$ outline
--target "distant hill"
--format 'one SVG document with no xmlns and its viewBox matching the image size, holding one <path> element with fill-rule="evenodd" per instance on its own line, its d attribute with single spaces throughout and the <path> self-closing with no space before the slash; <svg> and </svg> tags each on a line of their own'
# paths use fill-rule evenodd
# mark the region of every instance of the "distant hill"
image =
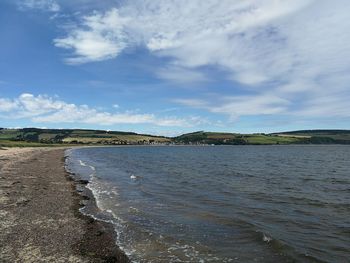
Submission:
<svg viewBox="0 0 350 263">
<path fill-rule="evenodd" d="M 199 132 L 184 134 L 173 139 L 178 143 L 193 144 L 203 144 L 226 145 L 242 145 L 246 144 L 255 145 L 284 144 L 350 144 L 350 130 L 305 130 L 303 131 L 297 131 L 277 133 L 267 134 L 262 133 L 256 134 L 223 133 L 198 131 Z"/>
<path fill-rule="evenodd" d="M 227 133 L 199 131 L 178 136 L 173 138 L 128 132 L 97 130 L 73 129 L 42 129 L 34 128 L 12 129 L 0 128 L 0 146 L 41 146 L 45 145 L 50 146 L 58 146 L 66 144 L 71 145 L 99 145 L 158 144 L 184 144 L 199 145 L 203 144 L 224 145 L 262 145 L 285 144 L 350 144 L 350 130 L 306 130 L 282 132 L 269 134 L 260 133 L 252 134 Z"/>
<path fill-rule="evenodd" d="M 321 144 L 350 144 L 350 130 L 301 130 L 297 131 L 291 131 L 287 132 L 275 133 L 273 135 L 288 137 L 294 137 L 305 138 L 306 143 Z"/>
<path fill-rule="evenodd" d="M 108 131 L 102 130 L 67 129 L 42 129 L 34 128 L 12 129 L 6 129 L 2 128 L 0 131 L 0 146 L 25 146 L 28 144 L 35 146 L 38 144 L 57 145 L 64 144 L 98 144 L 109 145 L 144 144 L 166 143 L 171 141 L 171 139 L 161 136 L 157 136 L 133 133 L 133 132 Z"/>
</svg>

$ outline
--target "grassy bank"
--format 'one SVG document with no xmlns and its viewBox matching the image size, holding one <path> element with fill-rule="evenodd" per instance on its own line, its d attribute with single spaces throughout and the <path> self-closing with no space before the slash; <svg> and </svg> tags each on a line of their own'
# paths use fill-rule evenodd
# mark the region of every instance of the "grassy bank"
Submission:
<svg viewBox="0 0 350 263">
<path fill-rule="evenodd" d="M 16 129 L 0 129 L 0 147 L 34 147 L 47 146 L 52 147 L 65 145 L 69 146 L 80 145 L 138 145 L 161 144 L 192 144 L 237 145 L 274 145 L 279 144 L 283 145 L 290 144 L 350 144 L 350 131 L 346 130 L 308 130 L 266 134 L 262 133 L 250 134 L 207 132 L 202 131 L 185 134 L 173 138 L 128 132 L 96 130 L 68 129 L 38 129 L 34 128 Z"/>
<path fill-rule="evenodd" d="M 166 137 L 149 135 L 139 134 L 128 132 L 105 131 L 101 130 L 62 129 L 47 129 L 25 128 L 23 129 L 0 129 L 0 146 L 6 147 L 49 146 L 76 145 L 116 145 L 139 144 L 151 144 L 171 142 L 171 139 Z"/>
</svg>

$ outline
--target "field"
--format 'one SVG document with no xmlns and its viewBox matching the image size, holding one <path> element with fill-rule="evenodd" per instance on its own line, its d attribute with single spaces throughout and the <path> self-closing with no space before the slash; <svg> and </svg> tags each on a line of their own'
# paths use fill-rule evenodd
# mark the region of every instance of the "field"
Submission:
<svg viewBox="0 0 350 263">
<path fill-rule="evenodd" d="M 291 136 L 284 136 L 264 134 L 249 134 L 227 133 L 200 132 L 194 132 L 196 133 L 185 134 L 175 138 L 175 141 L 180 142 L 194 144 L 215 144 L 215 145 L 219 144 L 236 145 L 249 144 L 258 145 L 263 144 L 261 145 L 270 144 L 284 144 L 301 143 L 302 141 L 300 138 Z"/>
<path fill-rule="evenodd" d="M 277 134 L 277 135 L 282 136 L 294 136 L 313 138 L 326 138 L 340 142 L 342 142 L 340 141 L 346 142 L 350 141 L 350 131 L 346 130 L 306 130 L 302 131 L 298 131 L 286 132 Z"/>
<path fill-rule="evenodd" d="M 91 130 L 47 129 L 26 128 L 24 129 L 0 129 L 0 146 L 6 147 L 15 146 L 19 147 L 32 146 L 62 146 L 62 144 L 77 145 L 83 144 L 92 145 L 98 144 L 109 145 L 140 144 L 146 144 L 169 143 L 171 140 L 165 137 L 148 135 L 138 134 L 130 132 L 117 132 L 113 131 Z"/>
<path fill-rule="evenodd" d="M 202 131 L 185 134 L 173 138 L 128 132 L 96 130 L 68 129 L 38 129 L 34 128 L 16 129 L 0 129 L 0 147 L 24 147 L 75 145 L 134 145 L 140 144 L 144 145 L 153 144 L 190 144 L 199 145 L 203 144 L 224 145 L 262 145 L 285 144 L 350 144 L 350 131 L 344 130 L 316 130 L 298 131 L 267 134 L 260 133 L 256 134 L 223 133 L 217 132 L 206 132 Z"/>
<path fill-rule="evenodd" d="M 307 131 L 298 131 L 278 133 L 268 134 L 258 133 L 260 134 L 249 134 L 227 133 L 223 133 L 205 132 L 201 131 L 182 135 L 173 139 L 178 143 L 195 144 L 234 145 L 245 145 L 243 144 L 260 145 L 285 144 L 350 144 L 350 131 L 346 130 L 309 130 Z"/>
</svg>

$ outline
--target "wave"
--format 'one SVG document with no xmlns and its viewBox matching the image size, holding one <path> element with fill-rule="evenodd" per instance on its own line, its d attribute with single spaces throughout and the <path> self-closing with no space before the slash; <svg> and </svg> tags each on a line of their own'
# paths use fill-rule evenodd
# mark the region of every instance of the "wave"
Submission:
<svg viewBox="0 0 350 263">
<path fill-rule="evenodd" d="M 329 262 L 330 254 L 343 259 L 346 249 L 343 245 L 348 239 L 335 223 L 344 228 L 341 220 L 347 211 L 348 198 L 338 199 L 350 189 L 346 183 L 337 185 L 345 179 L 341 177 L 343 173 L 338 172 L 329 180 L 327 172 L 308 176 L 303 167 L 304 163 L 291 159 L 280 163 L 280 148 L 276 148 L 272 168 L 261 162 L 253 147 L 251 153 L 242 153 L 245 158 L 240 158 L 235 148 L 224 148 L 228 155 L 222 154 L 223 148 L 213 148 L 212 152 L 223 159 L 217 162 L 208 153 L 208 147 L 203 154 L 190 148 L 182 149 L 180 153 L 172 152 L 166 148 L 154 149 L 151 154 L 143 149 L 124 149 L 101 148 L 80 150 L 74 156 L 76 169 L 91 177 L 88 186 L 96 200 L 96 204 L 103 213 L 101 218 L 110 217 L 118 236 L 117 244 L 130 255 L 132 260 L 151 261 L 148 257 L 159 258 L 159 262 L 177 262 L 191 255 L 195 260 L 187 262 L 198 262 L 201 257 L 206 262 L 218 255 L 220 259 L 213 262 L 224 262 L 222 258 L 227 256 L 243 262 L 274 260 L 278 262 L 320 262 L 320 258 Z M 205 256 L 204 248 L 196 244 L 197 239 L 213 250 L 212 255 Z M 334 212 L 334 217 L 323 215 L 323 211 Z M 311 167 L 318 169 L 318 162 L 314 162 Z M 321 221 L 317 221 L 318 215 L 322 215 Z M 300 165 L 296 172 L 294 164 Z M 172 158 L 163 158 L 167 154 Z M 209 167 L 207 163 L 216 164 Z M 225 158 L 230 155 L 236 158 Z M 89 165 L 96 164 L 96 168 Z M 340 235 L 332 237 L 335 233 Z"/>
<path fill-rule="evenodd" d="M 96 169 L 94 166 L 86 164 L 86 163 L 81 160 L 78 160 L 79 164 L 84 167 L 88 167 L 92 170 L 95 171 Z"/>
<path fill-rule="evenodd" d="M 82 160 L 78 160 L 78 162 L 79 162 L 81 166 L 87 166 Z"/>
<path fill-rule="evenodd" d="M 96 220 L 108 223 L 113 225 L 113 228 L 116 234 L 116 243 L 119 247 L 126 255 L 130 257 L 135 251 L 129 248 L 121 238 L 124 232 L 127 225 L 127 222 L 120 217 L 113 211 L 106 206 L 105 207 L 104 201 L 106 196 L 111 196 L 115 197 L 119 195 L 118 191 L 114 188 L 107 190 L 108 188 L 100 182 L 94 166 L 90 165 L 83 161 L 75 158 L 76 157 L 71 154 L 75 152 L 71 150 L 66 152 L 66 169 L 69 173 L 79 177 L 86 177 L 86 171 L 78 169 L 77 171 L 73 169 L 72 164 L 77 163 L 82 167 L 86 167 L 90 168 L 93 172 L 92 173 L 88 172 L 89 182 L 85 186 L 91 193 L 95 200 L 95 204 L 89 204 L 80 208 L 79 211 L 83 214 L 92 218 Z M 91 205 L 96 207 L 97 210 L 91 207 Z"/>
</svg>

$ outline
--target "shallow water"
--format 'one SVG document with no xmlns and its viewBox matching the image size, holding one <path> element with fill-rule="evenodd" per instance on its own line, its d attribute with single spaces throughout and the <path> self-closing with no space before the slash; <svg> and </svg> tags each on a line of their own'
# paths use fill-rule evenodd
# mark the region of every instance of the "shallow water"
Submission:
<svg viewBox="0 0 350 263">
<path fill-rule="evenodd" d="M 192 147 L 170 146 L 168 147 L 109 147 L 76 149 L 69 152 L 68 167 L 71 171 L 90 179 L 89 187 L 93 191 L 100 209 L 113 216 L 113 222 L 118 233 L 118 243 L 134 262 L 349 262 L 350 252 L 350 146 L 236 146 Z"/>
</svg>

